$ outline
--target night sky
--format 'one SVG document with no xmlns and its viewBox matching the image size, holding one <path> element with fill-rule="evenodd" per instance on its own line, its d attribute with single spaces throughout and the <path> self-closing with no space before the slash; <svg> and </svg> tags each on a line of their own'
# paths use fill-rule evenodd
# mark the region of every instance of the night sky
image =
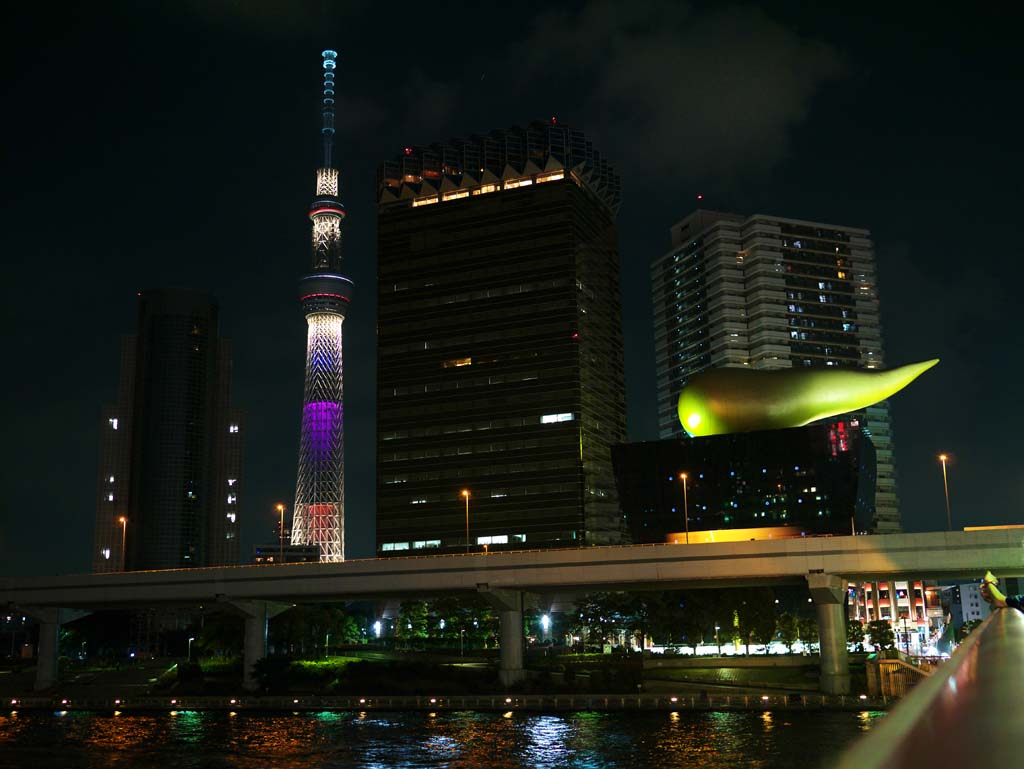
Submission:
<svg viewBox="0 0 1024 769">
<path fill-rule="evenodd" d="M 514 4 L 194 2 L 38 4 L 7 17 L 3 54 L 2 391 L 0 575 L 87 572 L 91 559 L 101 405 L 115 400 L 121 335 L 135 332 L 138 290 L 172 285 L 209 291 L 221 302 L 221 332 L 234 342 L 234 402 L 248 413 L 243 494 L 243 558 L 255 542 L 274 540 L 274 501 L 293 502 L 305 348 L 305 324 L 294 286 L 309 264 L 309 208 L 317 162 L 321 49 L 340 51 L 337 160 L 349 215 L 345 232 L 346 268 L 357 289 L 345 326 L 348 556 L 369 556 L 373 552 L 375 466 L 375 167 L 403 147 L 548 118 L 583 128 L 623 176 L 619 226 L 630 439 L 656 439 L 649 263 L 669 248 L 668 228 L 692 210 L 700 193 L 706 208 L 783 216 L 869 228 L 876 245 L 887 365 L 940 356 L 942 363 L 892 401 L 902 515 L 908 532 L 946 527 L 938 451 L 948 451 L 954 526 L 1023 523 L 1024 473 L 1016 440 L 1021 416 L 1022 138 L 1020 16 L 996 7 L 881 6 L 874 17 L 806 3 L 736 4 L 518 2 Z"/>
</svg>

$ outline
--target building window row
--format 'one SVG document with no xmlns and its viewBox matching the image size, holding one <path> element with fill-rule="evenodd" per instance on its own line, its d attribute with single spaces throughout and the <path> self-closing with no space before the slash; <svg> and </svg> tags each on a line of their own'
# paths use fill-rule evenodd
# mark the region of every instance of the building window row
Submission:
<svg viewBox="0 0 1024 769">
<path fill-rule="evenodd" d="M 560 170 L 524 177 L 520 177 L 492 183 L 488 183 L 473 187 L 462 188 L 438 194 L 416 197 L 411 202 L 412 207 L 417 207 L 464 198 L 527 186 L 565 179 L 565 172 Z M 576 183 L 580 183 L 570 171 L 570 176 Z"/>
</svg>

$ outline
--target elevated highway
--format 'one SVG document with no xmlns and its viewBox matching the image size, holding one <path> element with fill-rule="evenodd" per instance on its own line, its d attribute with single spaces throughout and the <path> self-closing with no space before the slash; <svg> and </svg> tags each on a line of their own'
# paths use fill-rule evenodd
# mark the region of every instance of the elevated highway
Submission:
<svg viewBox="0 0 1024 769">
<path fill-rule="evenodd" d="M 988 568 L 1000 576 L 1024 576 L 1024 529 L 993 530 L 864 536 L 818 537 L 697 545 L 672 544 L 519 551 L 460 555 L 350 560 L 342 563 L 236 567 L 23 578 L 0 578 L 0 606 L 20 609 L 41 621 L 39 687 L 55 682 L 55 669 L 48 673 L 42 655 L 55 658 L 57 629 L 74 611 L 149 606 L 195 606 L 220 603 L 246 617 L 246 679 L 252 662 L 265 654 L 266 622 L 269 617 L 296 602 L 428 596 L 462 592 L 480 592 L 500 612 L 502 632 L 501 680 L 511 682 L 522 676 L 522 594 L 799 584 L 806 581 L 817 608 L 821 646 L 823 690 L 834 694 L 849 691 L 843 606 L 846 580 L 910 578 L 925 579 L 977 579 Z"/>
</svg>

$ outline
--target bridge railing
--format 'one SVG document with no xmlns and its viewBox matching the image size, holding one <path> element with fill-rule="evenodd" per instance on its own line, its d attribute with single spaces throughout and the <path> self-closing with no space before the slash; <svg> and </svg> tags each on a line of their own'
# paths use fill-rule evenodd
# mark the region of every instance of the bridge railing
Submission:
<svg viewBox="0 0 1024 769">
<path fill-rule="evenodd" d="M 996 612 L 970 634 L 951 659 L 914 687 L 907 697 L 867 735 L 844 754 L 836 769 L 875 769 L 903 767 L 971 767 L 975 769 L 1003 769 L 1021 765 L 1021 745 L 1024 738 L 1024 613 L 1012 609 L 1003 609 Z"/>
</svg>

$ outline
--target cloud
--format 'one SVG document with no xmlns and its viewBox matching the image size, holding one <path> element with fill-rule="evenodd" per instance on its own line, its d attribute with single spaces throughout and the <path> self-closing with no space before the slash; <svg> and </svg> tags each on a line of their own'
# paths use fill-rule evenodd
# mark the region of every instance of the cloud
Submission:
<svg viewBox="0 0 1024 769">
<path fill-rule="evenodd" d="M 575 12 L 557 11 L 539 16 L 530 37 L 523 43 L 532 77 L 562 82 L 562 88 L 583 90 L 585 112 L 597 119 L 604 144 L 620 164 L 674 173 L 734 175 L 770 168 L 786 154 L 791 130 L 809 115 L 812 100 L 825 83 L 844 74 L 841 54 L 826 44 L 804 38 L 756 8 L 741 6 L 698 12 L 678 3 L 644 2 L 618 3 L 598 2 Z"/>
</svg>

